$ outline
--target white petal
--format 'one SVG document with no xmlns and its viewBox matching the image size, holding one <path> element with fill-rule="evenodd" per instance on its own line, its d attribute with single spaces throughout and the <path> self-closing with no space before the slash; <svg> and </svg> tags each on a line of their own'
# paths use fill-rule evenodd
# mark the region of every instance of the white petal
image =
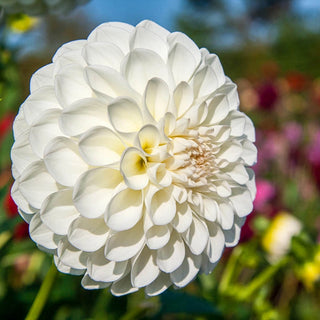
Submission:
<svg viewBox="0 0 320 320">
<path fill-rule="evenodd" d="M 93 252 L 97 250 L 102 247 L 105 243 L 108 235 L 109 229 L 104 222 L 103 218 L 90 219 L 83 217 L 79 217 L 71 223 L 68 232 L 68 239 L 71 244 L 75 247 L 83 251 Z"/>
<path fill-rule="evenodd" d="M 175 270 L 182 264 L 185 257 L 185 248 L 184 243 L 181 238 L 176 232 L 172 232 L 170 239 L 166 246 L 158 250 L 157 255 L 157 264 L 161 270 L 167 273 L 173 272 Z"/>
<path fill-rule="evenodd" d="M 144 94 L 145 104 L 149 112 L 156 121 L 159 121 L 165 114 L 168 110 L 170 95 L 168 86 L 162 79 L 158 78 L 153 78 L 148 81 Z"/>
<path fill-rule="evenodd" d="M 181 117 L 191 106 L 194 100 L 193 90 L 192 89 L 190 85 L 186 82 L 183 81 L 179 83 L 179 85 L 175 88 L 174 95 L 174 102 L 178 112 L 177 113 L 178 117 Z"/>
<path fill-rule="evenodd" d="M 82 175 L 76 183 L 74 188 L 73 195 L 73 200 L 76 207 L 80 213 L 83 217 L 92 218 L 96 218 L 100 216 L 104 213 L 109 202 L 111 198 L 114 193 L 114 189 L 119 185 L 122 180 L 122 177 L 119 171 L 111 168 L 97 168 L 86 172 Z"/>
<path fill-rule="evenodd" d="M 93 127 L 98 126 L 110 127 L 107 111 L 107 107 L 106 103 L 102 102 L 97 99 L 93 98 L 89 98 L 85 99 L 82 99 L 65 108 L 62 113 L 60 119 L 60 124 L 61 128 L 66 135 L 73 136 L 77 136 L 85 132 Z"/>
<path fill-rule="evenodd" d="M 218 80 L 218 85 L 219 87 L 223 85 L 226 81 L 226 77 L 225 77 L 223 69 L 220 61 L 217 55 L 213 54 L 208 54 L 205 58 L 206 64 L 211 66 L 214 71 L 216 76 Z"/>
<path fill-rule="evenodd" d="M 156 263 L 156 252 L 151 250 L 146 246 L 145 246 L 143 250 L 133 259 L 132 263 L 131 278 L 131 282 L 134 287 L 143 287 L 148 285 L 156 279 L 159 275 L 160 271 Z"/>
<path fill-rule="evenodd" d="M 41 87 L 46 86 L 53 86 L 53 73 L 54 65 L 55 64 L 51 63 L 37 70 L 32 76 L 30 82 L 30 92 L 32 93 Z"/>
<path fill-rule="evenodd" d="M 44 111 L 51 109 L 62 109 L 56 97 L 55 92 L 53 86 L 43 86 L 32 93 L 25 101 L 22 106 L 25 119 L 28 123 L 30 125 L 41 116 Z"/>
<path fill-rule="evenodd" d="M 142 222 L 136 224 L 132 229 L 115 233 L 108 238 L 106 245 L 105 255 L 107 259 L 115 261 L 124 261 L 129 259 L 136 255 L 141 249 L 144 245 L 145 241 Z"/>
<path fill-rule="evenodd" d="M 18 207 L 19 211 L 20 214 L 25 221 L 29 223 L 32 217 L 36 210 L 37 209 L 32 208 L 24 197 L 21 193 L 19 189 L 19 183 L 16 179 L 11 189 L 11 196 L 14 201 Z"/>
<path fill-rule="evenodd" d="M 225 245 L 225 238 L 223 233 L 221 229 L 217 224 L 213 223 L 208 223 L 207 225 L 209 233 L 209 240 L 207 248 L 207 254 L 210 262 L 213 263 L 217 262 L 220 258 L 224 249 Z"/>
<path fill-rule="evenodd" d="M 72 200 L 72 190 L 68 189 L 64 189 L 59 191 L 52 194 L 46 198 L 41 207 L 40 215 L 42 220 L 51 230 L 57 234 L 62 235 L 66 235 L 69 227 L 73 220 L 79 216 L 79 213 L 74 206 Z"/>
<path fill-rule="evenodd" d="M 194 93 L 195 97 L 201 97 L 206 96 L 215 91 L 218 87 L 218 81 L 215 74 L 213 70 L 210 66 L 206 66 L 200 70 L 194 75 L 193 80 Z"/>
<path fill-rule="evenodd" d="M 120 66 L 122 58 L 123 60 L 124 55 L 120 48 L 114 44 L 109 42 L 88 42 L 83 49 L 82 54 L 88 65 L 100 65 L 109 67 L 115 69 L 116 71 L 120 71 Z"/>
<path fill-rule="evenodd" d="M 92 97 L 93 93 L 91 88 L 86 82 L 84 78 L 84 71 L 82 67 L 76 64 L 71 64 L 62 69 L 60 73 L 55 76 L 55 89 L 56 95 L 58 100 L 62 106 L 66 107 L 77 101 L 81 99 L 88 98 Z"/>
<path fill-rule="evenodd" d="M 250 193 L 252 201 L 253 200 L 254 200 L 256 196 L 257 189 L 256 188 L 255 178 L 255 174 L 253 170 L 249 168 L 246 168 L 246 170 L 249 176 L 249 180 L 246 185 Z"/>
<path fill-rule="evenodd" d="M 236 212 L 239 217 L 243 217 L 249 214 L 253 209 L 253 205 L 251 196 L 249 191 L 245 189 L 243 189 L 237 188 L 233 193 L 233 194 L 230 198 Z"/>
<path fill-rule="evenodd" d="M 96 127 L 84 134 L 81 138 L 79 142 L 79 149 L 82 156 L 87 163 L 93 166 L 102 166 L 111 164 L 120 161 L 121 155 L 125 148 L 124 144 L 118 136 L 111 130 L 107 128 L 103 127 Z"/>
<path fill-rule="evenodd" d="M 35 162 L 25 169 L 19 180 L 19 187 L 20 191 L 25 198 L 29 203 L 32 207 L 40 209 L 42 203 L 46 197 L 52 193 L 57 191 L 58 189 L 56 182 L 52 177 L 47 171 L 42 161 L 38 161 L 40 162 Z"/>
<path fill-rule="evenodd" d="M 84 40 L 73 40 L 75 41 L 71 41 L 64 44 L 57 50 L 53 57 L 53 62 L 54 62 L 59 58 L 64 55 L 72 52 L 76 54 L 80 53 L 83 47 L 86 43 L 88 41 Z"/>
<path fill-rule="evenodd" d="M 181 266 L 170 274 L 170 277 L 173 283 L 178 287 L 183 287 L 193 280 L 198 273 L 201 266 L 201 255 L 193 255 L 192 253 L 188 252 L 186 255 L 184 260 Z"/>
<path fill-rule="evenodd" d="M 137 190 L 142 189 L 146 187 L 149 181 L 147 170 L 147 163 L 144 154 L 138 149 L 134 147 L 130 147 L 125 150 L 122 156 L 120 164 L 120 170 L 123 177 L 127 186 L 132 189 Z"/>
<path fill-rule="evenodd" d="M 178 204 L 177 207 L 177 211 L 175 216 L 172 222 L 173 227 L 177 230 L 178 233 L 182 233 L 186 231 L 190 226 L 193 220 L 193 216 L 192 211 L 189 205 L 185 202 L 186 203 Z"/>
<path fill-rule="evenodd" d="M 121 279 L 113 283 L 111 289 L 111 293 L 115 296 L 120 296 L 124 295 L 138 291 L 139 288 L 137 288 L 133 287 L 131 283 L 130 274 L 128 274 L 128 275 Z"/>
<path fill-rule="evenodd" d="M 130 229 L 135 226 L 142 216 L 143 202 L 142 196 L 142 192 L 140 191 L 128 189 L 124 189 L 115 195 L 110 201 L 107 207 L 105 215 L 105 219 L 107 224 L 112 230 L 121 231 Z"/>
<path fill-rule="evenodd" d="M 59 271 L 66 274 L 77 275 L 81 275 L 85 273 L 85 269 L 75 269 L 68 266 L 62 263 L 58 256 L 54 255 L 54 262 L 58 270 Z"/>
<path fill-rule="evenodd" d="M 191 224 L 189 228 L 183 235 L 183 237 L 190 250 L 193 254 L 198 255 L 202 253 L 206 246 L 208 241 L 208 231 L 205 224 L 200 220 L 194 216 Z"/>
<path fill-rule="evenodd" d="M 250 118 L 244 114 L 245 120 L 244 134 L 245 134 L 250 141 L 254 142 L 255 140 L 255 131 L 254 126 Z"/>
<path fill-rule="evenodd" d="M 167 288 L 171 286 L 172 282 L 171 282 L 169 274 L 168 274 L 161 272 L 157 279 L 146 287 L 145 291 L 148 296 L 155 296 L 160 294 L 166 290 Z"/>
<path fill-rule="evenodd" d="M 160 138 L 161 139 L 159 130 L 153 125 L 148 124 L 143 127 L 142 127 L 137 136 L 139 141 L 139 145 L 141 149 L 145 151 L 147 153 L 151 153 L 153 152 L 153 148 L 158 146 L 160 142 Z"/>
<path fill-rule="evenodd" d="M 208 115 L 206 120 L 205 123 L 212 124 L 216 124 L 225 119 L 228 114 L 230 110 L 230 109 L 227 98 L 224 96 L 219 95 L 221 96 L 214 97 L 210 103 L 208 107 Z"/>
<path fill-rule="evenodd" d="M 75 269 L 86 269 L 88 255 L 80 250 L 79 250 L 71 245 L 66 238 L 62 238 L 59 242 L 57 251 L 58 257 L 61 261 L 65 265 Z"/>
<path fill-rule="evenodd" d="M 112 124 L 115 129 L 120 132 L 126 133 L 139 131 L 143 124 L 142 115 L 138 105 L 132 100 L 128 98 L 120 98 L 114 100 L 114 102 L 109 105 L 108 110 L 109 117 Z"/>
<path fill-rule="evenodd" d="M 58 119 L 61 113 L 61 109 L 51 109 L 42 113 L 41 117 L 37 119 L 30 129 L 30 144 L 33 150 L 39 157 L 43 157 L 44 150 L 49 141 L 58 136 L 65 136 L 61 131 L 59 126 Z"/>
<path fill-rule="evenodd" d="M 90 277 L 96 281 L 108 282 L 112 282 L 118 280 L 123 276 L 126 271 L 128 263 L 127 261 L 118 262 L 112 261 L 107 260 L 104 256 L 104 248 L 92 253 L 92 254 L 88 260 L 88 273 Z"/>
<path fill-rule="evenodd" d="M 165 41 L 167 40 L 167 36 L 171 33 L 170 32 L 156 23 L 152 21 L 148 20 L 144 20 L 137 24 L 137 27 L 143 26 L 145 28 L 153 32 L 163 39 Z"/>
<path fill-rule="evenodd" d="M 185 46 L 178 42 L 174 46 L 170 51 L 168 59 L 168 64 L 171 68 L 176 85 L 183 81 L 188 82 L 193 74 L 198 64 L 198 62 L 193 55 Z"/>
<path fill-rule="evenodd" d="M 149 163 L 148 173 L 149 177 L 153 184 L 157 185 L 161 187 L 168 187 L 172 182 L 172 177 L 171 175 L 163 163 L 157 163 L 153 165 Z"/>
<path fill-rule="evenodd" d="M 112 284 L 106 282 L 96 281 L 92 279 L 91 278 L 88 274 L 85 274 L 82 279 L 81 282 L 81 284 L 84 289 L 91 290 L 100 289 L 104 289 L 110 286 Z"/>
<path fill-rule="evenodd" d="M 44 159 L 45 164 L 48 170 L 58 183 L 67 186 L 73 186 L 78 177 L 88 169 L 88 165 L 83 161 L 79 153 L 77 144 L 70 139 L 62 137 L 58 137 L 51 141 L 47 146 L 45 150 Z"/>
<path fill-rule="evenodd" d="M 204 214 L 205 219 L 206 219 L 213 222 L 217 219 L 217 215 L 219 210 L 217 202 L 215 200 L 208 198 L 203 198 Z"/>
<path fill-rule="evenodd" d="M 228 120 L 230 124 L 230 127 L 231 131 L 230 135 L 235 137 L 239 137 L 243 135 L 246 123 L 246 120 L 242 113 L 237 111 L 233 111 L 231 112 Z"/>
<path fill-rule="evenodd" d="M 167 39 L 170 46 L 170 48 L 172 48 L 178 43 L 182 45 L 188 49 L 191 53 L 196 61 L 196 65 L 200 64 L 201 56 L 199 49 L 195 43 L 187 36 L 183 33 L 179 32 L 174 32 L 169 35 L 168 35 Z"/>
<path fill-rule="evenodd" d="M 31 239 L 37 243 L 48 249 L 56 249 L 57 247 L 57 243 L 58 237 L 41 221 L 40 216 L 39 214 L 35 214 L 30 222 L 29 227 L 29 231 Z"/>
<path fill-rule="evenodd" d="M 236 216 L 235 217 L 235 222 L 233 226 L 230 230 L 223 230 L 225 238 L 225 241 L 226 247 L 231 247 L 235 246 L 239 242 L 240 236 L 241 228 L 244 223 L 246 218 L 240 218 Z"/>
<path fill-rule="evenodd" d="M 30 164 L 39 160 L 41 160 L 39 158 L 34 152 L 31 147 L 29 140 L 29 131 L 25 132 L 15 141 L 11 150 L 11 158 L 16 170 L 21 174 Z"/>
<path fill-rule="evenodd" d="M 176 203 L 171 194 L 172 188 L 168 187 L 160 190 L 156 192 L 153 196 L 151 200 L 150 206 L 148 205 L 152 220 L 156 225 L 166 225 L 172 221 L 176 213 Z"/>
<path fill-rule="evenodd" d="M 97 94 L 103 98 L 114 98 L 122 96 L 127 96 L 132 98 L 139 102 L 141 96 L 131 88 L 125 78 L 118 72 L 114 69 L 104 66 L 90 66 L 85 68 L 85 74 L 86 80 L 90 86 Z"/>
<path fill-rule="evenodd" d="M 243 150 L 243 151 L 241 155 L 241 158 L 245 161 L 246 165 L 252 166 L 253 165 L 257 162 L 257 149 L 253 143 L 249 141 L 244 141 L 243 146 L 242 144 Z"/>
<path fill-rule="evenodd" d="M 23 106 L 21 106 L 14 120 L 13 125 L 13 131 L 14 139 L 17 140 L 18 138 L 18 137 L 22 136 L 27 132 L 29 131 L 29 126 L 25 119 Z"/>
<path fill-rule="evenodd" d="M 118 46 L 122 51 L 125 55 L 129 50 L 129 40 L 130 34 L 134 29 L 134 27 L 128 24 L 117 22 L 113 22 L 109 23 L 105 23 L 100 25 L 95 29 L 91 33 L 88 38 L 88 42 L 110 42 Z"/>
<path fill-rule="evenodd" d="M 234 220 L 234 212 L 232 208 L 229 204 L 225 203 L 221 203 L 219 204 L 219 208 L 220 214 L 219 212 L 218 220 L 223 230 L 228 230 L 232 228 Z"/>
<path fill-rule="evenodd" d="M 240 143 L 234 140 L 233 141 L 223 144 L 218 154 L 218 158 L 221 159 L 226 160 L 230 162 L 234 162 L 239 159 L 240 156 L 242 152 L 242 148 Z"/>
<path fill-rule="evenodd" d="M 145 90 L 145 88 L 149 80 L 156 77 L 161 79 L 168 83 L 169 79 L 169 75 L 167 66 L 158 54 L 150 50 L 146 49 L 135 49 L 129 53 L 126 57 L 123 62 L 122 68 L 122 72 L 125 76 L 132 87 L 134 89 L 142 95 Z"/>
<path fill-rule="evenodd" d="M 166 42 L 157 34 L 155 33 L 151 30 L 142 26 L 136 26 L 135 30 L 131 36 L 130 43 L 130 49 L 133 50 L 137 48 L 141 48 L 148 49 L 155 52 L 160 55 L 164 62 L 168 61 L 167 60 L 168 54 L 168 46 Z"/>
<path fill-rule="evenodd" d="M 232 166 L 232 165 L 225 168 L 222 170 L 224 171 L 235 181 L 240 184 L 245 184 L 248 182 L 249 178 L 249 176 L 247 172 L 245 167 L 241 164 L 237 164 Z"/>
<path fill-rule="evenodd" d="M 170 238 L 171 230 L 167 225 L 163 225 L 165 226 L 154 226 L 148 229 L 147 233 L 146 234 L 146 243 L 149 248 L 153 250 L 159 249 L 165 246 L 168 242 Z"/>
</svg>

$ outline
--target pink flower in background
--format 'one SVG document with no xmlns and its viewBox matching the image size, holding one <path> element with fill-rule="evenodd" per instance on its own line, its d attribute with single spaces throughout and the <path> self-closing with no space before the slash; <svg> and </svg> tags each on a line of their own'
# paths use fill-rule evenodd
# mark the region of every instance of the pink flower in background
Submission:
<svg viewBox="0 0 320 320">
<path fill-rule="evenodd" d="M 295 147 L 300 144 L 301 141 L 303 136 L 303 131 L 302 127 L 299 123 L 295 122 L 289 122 L 284 125 L 284 127 L 283 131 L 285 137 L 289 143 L 291 147 Z"/>
<path fill-rule="evenodd" d="M 313 176 L 317 185 L 317 186 L 320 191 L 320 129 L 318 129 L 316 133 L 314 135 L 312 141 L 307 150 L 307 158 L 310 163 Z"/>
<path fill-rule="evenodd" d="M 276 193 L 276 189 L 274 185 L 268 181 L 266 180 L 257 180 L 256 183 L 257 188 L 257 192 L 256 197 L 254 201 L 254 209 L 258 211 L 262 211 L 266 205 L 270 201 L 275 197 Z"/>
</svg>

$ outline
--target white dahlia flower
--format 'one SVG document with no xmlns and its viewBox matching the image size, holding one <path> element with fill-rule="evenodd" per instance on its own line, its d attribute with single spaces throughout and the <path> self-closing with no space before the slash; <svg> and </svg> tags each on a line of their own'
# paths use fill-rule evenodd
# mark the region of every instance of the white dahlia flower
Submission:
<svg viewBox="0 0 320 320">
<path fill-rule="evenodd" d="M 144 287 L 147 295 L 157 295 L 173 284 L 177 287 L 184 287 L 200 272 L 210 273 L 221 256 L 224 249 L 238 243 L 241 226 L 251 210 L 255 192 L 254 172 L 248 168 L 256 162 L 255 134 L 253 124 L 247 116 L 238 110 L 239 104 L 236 86 L 224 73 L 218 57 L 204 49 L 199 49 L 191 39 L 179 32 L 172 33 L 150 21 L 143 21 L 136 26 L 115 22 L 102 24 L 93 31 L 86 40 L 73 41 L 62 46 L 53 57 L 53 62 L 37 71 L 31 79 L 31 94 L 22 105 L 14 123 L 15 142 L 12 149 L 13 175 L 15 179 L 12 194 L 22 216 L 30 225 L 30 235 L 40 248 L 53 254 L 56 266 L 61 272 L 79 275 L 83 273 L 82 286 L 88 289 L 111 287 L 113 295 L 124 295 Z"/>
<path fill-rule="evenodd" d="M 90 0 L 0 0 L 0 6 L 10 13 L 25 13 L 31 15 L 39 15 L 47 13 L 62 14 L 68 13 L 77 6 L 84 4 Z"/>
</svg>

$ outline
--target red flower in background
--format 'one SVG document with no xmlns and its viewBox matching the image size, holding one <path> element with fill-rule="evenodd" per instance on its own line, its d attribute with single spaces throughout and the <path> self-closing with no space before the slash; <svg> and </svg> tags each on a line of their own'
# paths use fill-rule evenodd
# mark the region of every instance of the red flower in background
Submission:
<svg viewBox="0 0 320 320">
<path fill-rule="evenodd" d="M 0 143 L 7 132 L 12 129 L 12 126 L 15 115 L 11 113 L 6 113 L 0 120 Z"/>
<path fill-rule="evenodd" d="M 304 74 L 297 72 L 291 72 L 287 74 L 286 79 L 290 89 L 293 91 L 298 92 L 302 91 L 306 88 L 308 83 L 308 79 Z"/>
<path fill-rule="evenodd" d="M 13 218 L 17 216 L 18 214 L 18 209 L 11 196 L 10 192 L 11 188 L 9 188 L 7 193 L 4 199 L 3 206 L 6 214 L 8 218 Z M 13 237 L 15 240 L 19 240 L 27 238 L 29 233 L 28 230 L 29 227 L 27 223 L 23 221 L 23 222 L 18 223 L 15 227 L 13 233 Z"/>
</svg>

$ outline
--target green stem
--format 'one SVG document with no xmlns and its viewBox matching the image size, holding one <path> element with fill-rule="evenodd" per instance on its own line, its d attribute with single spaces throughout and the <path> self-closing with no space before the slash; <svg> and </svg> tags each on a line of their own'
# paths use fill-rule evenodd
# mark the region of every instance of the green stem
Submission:
<svg viewBox="0 0 320 320">
<path fill-rule="evenodd" d="M 39 317 L 43 309 L 48 298 L 50 292 L 52 288 L 57 272 L 57 270 L 53 262 L 46 276 L 30 309 L 27 315 L 25 320 L 37 320 Z"/>
<path fill-rule="evenodd" d="M 289 259 L 285 257 L 275 264 L 269 266 L 255 278 L 247 285 L 243 287 L 243 288 L 238 294 L 238 298 L 241 300 L 245 300 L 249 298 L 250 298 L 253 293 L 267 282 L 281 267 L 288 263 Z"/>
<path fill-rule="evenodd" d="M 237 264 L 237 262 L 242 252 L 243 251 L 241 245 L 233 250 L 229 258 L 226 266 L 222 275 L 218 290 L 219 290 L 220 293 L 223 293 L 227 291 L 234 274 Z"/>
</svg>

